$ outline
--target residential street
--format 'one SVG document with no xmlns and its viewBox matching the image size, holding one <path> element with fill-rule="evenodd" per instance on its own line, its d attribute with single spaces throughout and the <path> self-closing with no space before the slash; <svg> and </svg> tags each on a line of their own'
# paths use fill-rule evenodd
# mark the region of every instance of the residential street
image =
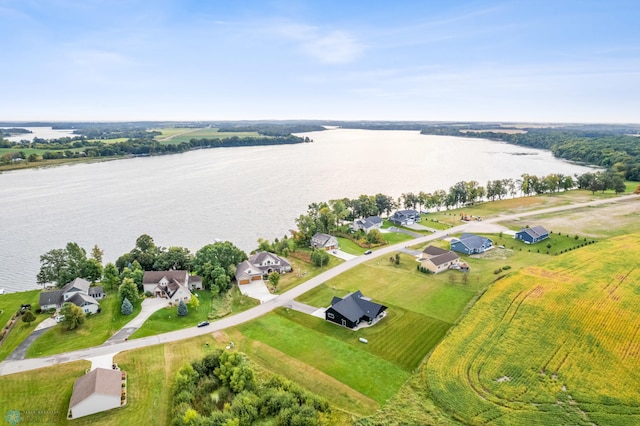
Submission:
<svg viewBox="0 0 640 426">
<path fill-rule="evenodd" d="M 0 376 L 21 372 L 82 359 L 94 358 L 127 350 L 140 348 L 158 344 L 176 341 L 210 333 L 232 327 L 259 317 L 279 307 L 290 305 L 295 298 L 346 271 L 360 264 L 382 256 L 387 257 L 406 246 L 421 244 L 444 237 L 450 234 L 455 234 L 471 230 L 475 232 L 483 232 L 483 224 L 491 233 L 496 229 L 494 223 L 524 217 L 611 203 L 618 203 L 633 199 L 640 200 L 640 195 L 629 195 L 611 199 L 604 199 L 528 212 L 508 215 L 502 215 L 484 220 L 483 222 L 465 223 L 444 231 L 440 231 L 405 242 L 375 250 L 371 255 L 358 256 L 322 273 L 317 276 L 277 297 L 251 309 L 223 319 L 213 322 L 207 327 L 198 328 L 194 327 L 139 339 L 124 341 L 108 342 L 100 346 L 57 355 L 39 358 L 18 360 L 6 360 L 0 364 Z"/>
</svg>

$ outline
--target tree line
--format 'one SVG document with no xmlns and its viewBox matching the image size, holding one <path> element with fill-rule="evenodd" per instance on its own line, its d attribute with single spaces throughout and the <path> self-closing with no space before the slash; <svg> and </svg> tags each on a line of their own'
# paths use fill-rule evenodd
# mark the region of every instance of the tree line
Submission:
<svg viewBox="0 0 640 426">
<path fill-rule="evenodd" d="M 640 181 L 640 139 L 636 136 L 626 134 L 630 132 L 636 133 L 637 129 L 620 128 L 606 130 L 578 130 L 563 128 L 526 129 L 526 133 L 512 133 L 494 132 L 488 129 L 478 132 L 467 132 L 468 127 L 463 128 L 450 126 L 430 126 L 421 130 L 421 134 L 434 135 L 444 135 L 461 137 L 484 138 L 534 148 L 550 150 L 556 158 L 604 167 L 622 175 L 624 179 L 632 181 Z"/>
</svg>

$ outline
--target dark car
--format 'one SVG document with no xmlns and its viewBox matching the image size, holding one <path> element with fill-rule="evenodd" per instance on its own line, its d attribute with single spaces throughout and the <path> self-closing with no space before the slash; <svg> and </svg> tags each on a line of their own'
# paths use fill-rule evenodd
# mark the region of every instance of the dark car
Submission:
<svg viewBox="0 0 640 426">
<path fill-rule="evenodd" d="M 372 252 L 371 250 L 367 250 L 363 253 L 366 255 L 368 255 L 372 253 Z"/>
<path fill-rule="evenodd" d="M 203 321 L 199 323 L 198 322 L 197 327 L 201 327 L 208 326 L 209 324 L 209 322 L 207 321 Z"/>
</svg>

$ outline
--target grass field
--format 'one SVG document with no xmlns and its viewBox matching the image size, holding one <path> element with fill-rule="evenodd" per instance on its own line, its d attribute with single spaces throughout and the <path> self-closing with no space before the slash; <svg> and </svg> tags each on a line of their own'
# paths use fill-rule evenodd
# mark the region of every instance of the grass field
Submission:
<svg viewBox="0 0 640 426">
<path fill-rule="evenodd" d="M 381 405 L 394 394 L 409 376 L 408 372 L 396 365 L 359 348 L 338 338 L 327 335 L 299 324 L 275 313 L 270 313 L 251 322 L 239 326 L 238 330 L 246 337 L 259 341 L 311 366 L 336 379 L 360 393 L 364 394 Z M 377 374 L 370 374 L 373 370 Z"/>
<path fill-rule="evenodd" d="M 36 339 L 27 351 L 27 358 L 51 355 L 95 346 L 102 344 L 138 314 L 141 309 L 140 305 L 135 306 L 133 314 L 128 316 L 121 315 L 121 304 L 116 294 L 110 294 L 100 302 L 101 312 L 86 318 L 84 324 L 74 330 L 66 331 L 60 325 L 56 325 Z"/>
<path fill-rule="evenodd" d="M 165 128 L 161 129 L 153 129 L 162 132 L 162 135 L 155 137 L 156 140 L 162 143 L 167 143 L 178 144 L 182 142 L 188 142 L 192 139 L 208 139 L 225 138 L 234 136 L 241 137 L 250 137 L 259 136 L 258 132 L 218 132 L 218 128 L 202 128 L 198 129 L 182 128 Z"/>
<path fill-rule="evenodd" d="M 21 421 L 15 424 L 23 425 L 40 424 L 65 424 L 74 381 L 84 374 L 85 370 L 92 365 L 87 361 L 78 361 L 72 363 L 62 364 L 55 367 L 40 369 L 25 373 L 15 374 L 0 377 L 0 387 L 2 395 L 0 402 L 0 413 L 5 421 L 9 410 L 15 410 L 20 412 Z"/>
<path fill-rule="evenodd" d="M 36 290 L 4 294 L 0 295 L 0 330 L 4 327 L 10 319 L 20 308 L 22 304 L 31 304 L 34 312 L 38 305 L 40 291 Z M 41 322 L 49 316 L 45 314 L 38 314 L 34 322 L 27 324 L 21 321 L 21 317 L 16 317 L 16 322 L 10 333 L 6 334 L 0 342 L 0 361 L 4 360 L 35 328 Z"/>
<path fill-rule="evenodd" d="M 631 260 L 640 257 L 640 235 L 636 234 L 605 241 L 553 258 L 542 266 L 528 268 L 493 285 L 475 305 L 453 332 L 436 348 L 427 365 L 427 380 L 434 399 L 456 417 L 466 423 L 521 424 L 545 423 L 582 424 L 638 424 L 640 420 L 640 405 L 638 359 L 640 352 L 640 315 L 637 310 L 640 300 L 640 269 Z"/>
</svg>

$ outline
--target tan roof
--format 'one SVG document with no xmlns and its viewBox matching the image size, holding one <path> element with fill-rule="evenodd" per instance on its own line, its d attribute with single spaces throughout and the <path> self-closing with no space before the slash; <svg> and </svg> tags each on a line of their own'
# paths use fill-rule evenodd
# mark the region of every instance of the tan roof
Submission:
<svg viewBox="0 0 640 426">
<path fill-rule="evenodd" d="M 449 250 L 444 249 L 434 246 L 430 245 L 424 249 L 423 252 L 424 253 L 430 256 L 436 256 L 444 254 L 449 252 Z"/>
<path fill-rule="evenodd" d="M 74 384 L 70 404 L 71 409 L 87 398 L 95 394 L 113 396 L 121 396 L 121 385 L 122 381 L 121 371 L 101 368 L 97 368 L 77 379 Z"/>
<path fill-rule="evenodd" d="M 444 253 L 443 254 L 432 257 L 429 259 L 434 265 L 438 266 L 448 262 L 450 262 L 454 260 L 459 259 L 459 257 L 456 253 L 449 251 L 448 251 Z"/>
</svg>

